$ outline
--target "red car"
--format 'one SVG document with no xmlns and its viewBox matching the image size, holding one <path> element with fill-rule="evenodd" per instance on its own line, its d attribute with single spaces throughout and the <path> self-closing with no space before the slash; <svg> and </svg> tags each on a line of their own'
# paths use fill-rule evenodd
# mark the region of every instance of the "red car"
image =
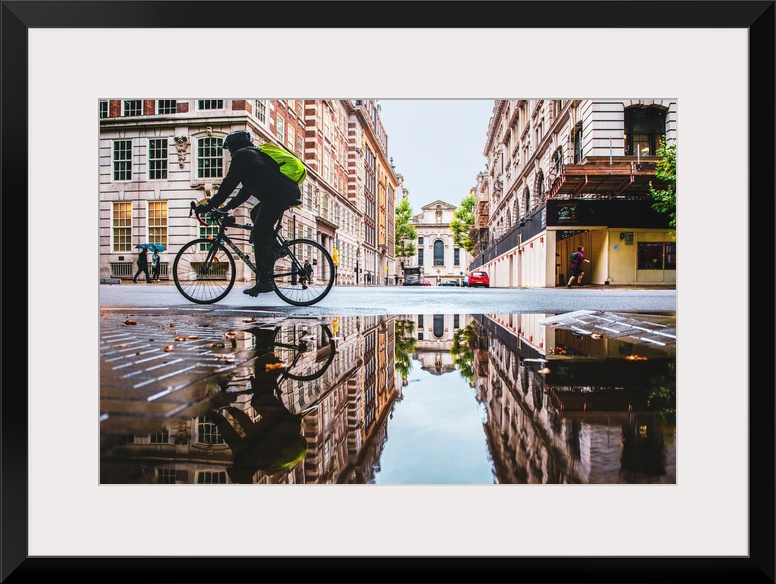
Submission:
<svg viewBox="0 0 776 584">
<path fill-rule="evenodd" d="M 468 287 L 475 287 L 479 286 L 484 287 L 489 287 L 490 283 L 488 274 L 486 272 L 477 270 L 470 273 L 468 277 Z"/>
</svg>

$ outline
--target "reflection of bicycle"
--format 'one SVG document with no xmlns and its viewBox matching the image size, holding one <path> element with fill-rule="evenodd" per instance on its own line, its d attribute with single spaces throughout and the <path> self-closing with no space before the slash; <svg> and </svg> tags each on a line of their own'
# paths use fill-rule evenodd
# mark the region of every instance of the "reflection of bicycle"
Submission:
<svg viewBox="0 0 776 584">
<path fill-rule="evenodd" d="M 238 224 L 226 212 L 215 209 L 202 216 L 196 212 L 196 204 L 192 202 L 191 208 L 200 224 L 216 232 L 213 236 L 196 238 L 184 245 L 176 255 L 173 265 L 173 279 L 180 293 L 190 301 L 200 304 L 212 304 L 226 297 L 234 285 L 236 278 L 235 261 L 227 246 L 256 274 L 257 268 L 234 242 L 248 242 L 248 237 L 231 237 L 225 233 L 227 228 L 252 229 L 252 224 Z M 331 256 L 324 246 L 313 240 L 302 238 L 287 240 L 281 235 L 282 215 L 273 228 L 276 242 L 271 261 L 272 281 L 275 293 L 287 303 L 299 306 L 307 306 L 317 303 L 327 295 L 334 284 L 335 266 Z M 305 268 L 305 260 L 309 261 L 309 268 Z"/>
<path fill-rule="evenodd" d="M 281 377 L 304 381 L 310 381 L 321 377 L 334 359 L 336 353 L 335 342 L 331 330 L 327 324 L 320 324 L 318 328 L 299 324 L 281 325 L 271 330 L 272 336 L 271 347 L 275 354 L 286 363 Z"/>
</svg>

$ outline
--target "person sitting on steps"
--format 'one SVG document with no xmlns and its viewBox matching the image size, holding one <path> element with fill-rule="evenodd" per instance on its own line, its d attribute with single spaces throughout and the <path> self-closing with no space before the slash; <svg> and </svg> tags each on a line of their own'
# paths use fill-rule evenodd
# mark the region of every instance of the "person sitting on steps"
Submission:
<svg viewBox="0 0 776 584">
<path fill-rule="evenodd" d="M 237 194 L 220 210 L 227 211 L 237 208 L 252 196 L 260 201 L 251 209 L 250 214 L 253 224 L 250 240 L 254 247 L 257 272 L 255 285 L 251 288 L 244 290 L 244 293 L 254 297 L 261 293 L 274 291 L 270 273 L 273 245 L 275 241 L 274 226 L 288 208 L 302 204 L 300 188 L 296 183 L 282 173 L 278 164 L 269 156 L 260 151 L 252 142 L 250 131 L 238 130 L 227 134 L 222 147 L 229 151 L 231 159 L 229 169 L 217 192 L 208 203 L 197 206 L 197 213 L 205 213 L 222 205 L 237 187 L 242 185 Z"/>
</svg>

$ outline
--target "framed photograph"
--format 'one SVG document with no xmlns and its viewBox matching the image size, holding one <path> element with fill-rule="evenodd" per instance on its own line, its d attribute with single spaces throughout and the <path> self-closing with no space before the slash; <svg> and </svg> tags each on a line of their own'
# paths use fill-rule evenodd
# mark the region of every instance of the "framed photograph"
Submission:
<svg viewBox="0 0 776 584">
<path fill-rule="evenodd" d="M 612 2 L 389 2 L 85 1 L 2 1 L 2 155 L 6 257 L 20 258 L 26 278 L 6 278 L 5 382 L 2 392 L 2 582 L 36 582 L 68 577 L 79 582 L 116 582 L 361 581 L 496 582 L 774 582 L 774 384 L 772 364 L 763 371 L 756 356 L 773 356 L 773 331 L 751 329 L 752 324 L 773 324 L 773 265 L 758 260 L 773 253 L 774 185 L 774 1 Z M 303 486 L 281 489 L 100 485 L 98 468 L 99 296 L 95 251 L 98 238 L 98 100 L 107 97 L 256 95 L 275 96 L 508 98 L 522 96 L 676 96 L 680 113 L 679 218 L 683 269 L 677 286 L 679 334 L 677 484 L 606 486 L 594 489 L 565 485 L 481 487 Z M 22 326 L 7 316 L 22 309 L 28 314 Z M 282 54 L 281 63 L 261 47 L 273 47 Z M 21 350 L 26 366 L 15 366 Z"/>
</svg>

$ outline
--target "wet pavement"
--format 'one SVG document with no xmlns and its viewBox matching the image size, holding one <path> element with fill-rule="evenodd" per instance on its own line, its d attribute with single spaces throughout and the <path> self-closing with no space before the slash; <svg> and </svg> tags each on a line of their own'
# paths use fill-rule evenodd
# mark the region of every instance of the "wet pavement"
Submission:
<svg viewBox="0 0 776 584">
<path fill-rule="evenodd" d="M 100 314 L 100 418 L 102 483 L 259 483 L 263 484 L 380 483 L 395 481 L 414 484 L 441 483 L 675 483 L 675 312 L 619 313 L 586 310 L 559 314 L 529 313 L 302 316 L 259 316 L 236 310 L 204 311 L 196 307 L 167 311 L 150 308 L 102 308 Z M 489 473 L 446 470 L 429 474 L 433 462 L 465 433 L 472 438 L 458 450 L 478 452 L 471 467 L 487 465 Z M 423 421 L 427 458 L 418 460 L 419 445 L 406 438 L 419 428 L 402 430 L 402 422 L 435 391 L 446 396 Z M 454 435 L 445 432 L 454 422 L 446 406 L 470 413 Z"/>
</svg>

